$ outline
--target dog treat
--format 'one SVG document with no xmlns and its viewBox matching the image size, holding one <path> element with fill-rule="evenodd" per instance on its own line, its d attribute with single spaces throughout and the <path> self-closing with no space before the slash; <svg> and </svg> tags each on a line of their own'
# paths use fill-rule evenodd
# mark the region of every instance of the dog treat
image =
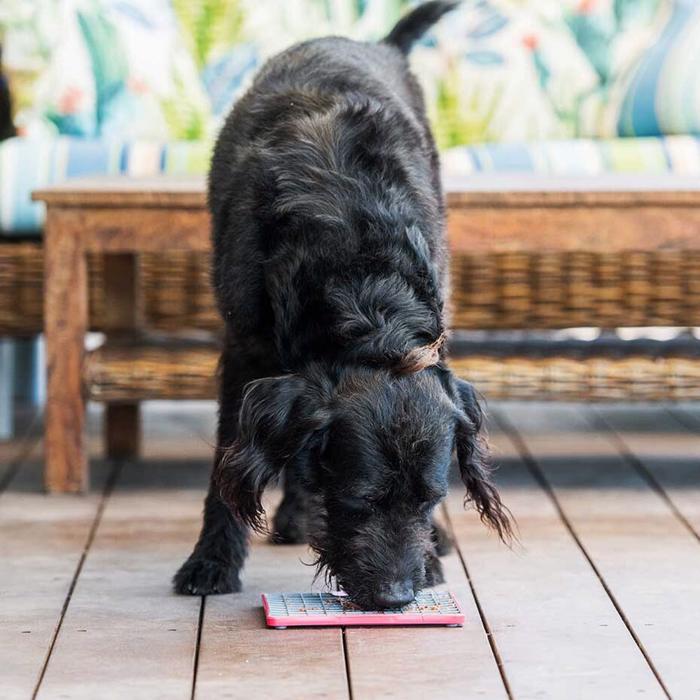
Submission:
<svg viewBox="0 0 700 700">
<path fill-rule="evenodd" d="M 327 593 L 262 593 L 262 599 L 267 625 L 279 629 L 302 626 L 340 626 L 361 625 L 365 626 L 386 625 L 440 625 L 461 626 L 464 622 L 464 616 L 456 599 L 451 593 L 443 591 L 426 591 L 418 594 L 413 602 L 401 608 L 381 610 L 364 610 L 356 606 L 346 598 Z"/>
</svg>

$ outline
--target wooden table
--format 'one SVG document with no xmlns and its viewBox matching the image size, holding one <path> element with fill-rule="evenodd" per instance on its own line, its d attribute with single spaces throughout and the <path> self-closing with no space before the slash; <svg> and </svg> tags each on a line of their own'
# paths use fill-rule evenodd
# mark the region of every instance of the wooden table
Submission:
<svg viewBox="0 0 700 700">
<path fill-rule="evenodd" d="M 140 252 L 171 250 L 204 251 L 210 248 L 209 220 L 203 180 L 166 178 L 156 180 L 106 179 L 78 180 L 34 193 L 33 198 L 47 203 L 47 214 L 44 238 L 45 254 L 45 302 L 44 321 L 48 378 L 45 424 L 45 485 L 50 492 L 83 492 L 89 487 L 85 445 L 85 406 L 83 386 L 83 367 L 88 317 L 88 288 L 86 256 L 90 251 L 108 252 L 105 283 L 111 303 L 106 305 L 105 327 L 112 333 L 127 333 L 138 327 L 138 282 L 136 256 Z M 138 450 L 139 434 L 138 403 L 116 403 L 107 405 L 106 430 L 107 451 L 110 456 L 132 455 Z"/>
<path fill-rule="evenodd" d="M 48 369 L 45 481 L 48 491 L 77 492 L 86 490 L 88 473 L 85 453 L 83 371 L 88 305 L 86 254 L 94 250 L 110 254 L 106 282 L 110 299 L 103 325 L 113 333 L 128 333 L 138 326 L 138 279 L 135 256 L 141 252 L 174 250 L 207 251 L 211 245 L 204 179 L 161 178 L 152 180 L 106 179 L 77 180 L 34 193 L 34 199 L 47 203 L 45 239 L 45 327 Z M 485 176 L 447 184 L 450 244 L 453 251 L 472 254 L 514 251 L 609 251 L 678 249 L 700 249 L 700 182 L 697 178 L 612 176 L 605 178 L 550 179 L 531 176 Z M 138 403 L 121 402 L 107 405 L 107 451 L 112 454 L 133 455 L 138 447 Z"/>
</svg>

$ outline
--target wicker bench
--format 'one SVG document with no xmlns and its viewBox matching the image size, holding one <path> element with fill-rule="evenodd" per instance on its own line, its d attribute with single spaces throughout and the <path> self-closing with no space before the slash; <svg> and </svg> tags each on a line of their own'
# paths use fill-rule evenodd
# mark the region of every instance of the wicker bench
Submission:
<svg viewBox="0 0 700 700">
<path fill-rule="evenodd" d="M 610 328 L 630 326 L 687 326 L 700 316 L 697 300 L 700 263 L 698 252 L 657 251 L 624 255 L 572 252 L 564 254 L 506 253 L 479 256 L 459 255 L 453 259 L 452 278 L 457 302 L 456 325 L 463 329 L 497 330 L 530 328 L 553 329 L 600 324 Z M 691 342 L 638 344 L 622 341 L 585 344 L 549 343 L 547 348 L 534 342 L 457 344 L 453 364 L 490 398 L 569 400 L 679 400 L 700 398 L 700 359 L 697 345 Z M 208 254 L 174 253 L 141 255 L 139 262 L 141 289 L 141 321 L 144 331 L 177 333 L 199 331 L 217 334 L 220 323 L 209 288 Z M 185 343 L 174 351 L 175 357 L 156 365 L 144 359 L 143 365 L 135 361 L 136 347 L 100 350 L 90 359 L 89 372 L 104 379 L 88 383 L 91 399 L 109 401 L 129 394 L 138 399 L 211 396 L 213 353 L 208 361 L 200 361 L 202 348 Z M 43 249 L 36 243 L 0 244 L 0 299 L 13 302 L 0 305 L 0 334 L 27 338 L 41 332 L 43 320 Z M 88 261 L 90 293 L 90 329 L 100 331 L 105 313 L 104 255 L 90 254 Z M 182 352 L 194 354 L 181 361 Z"/>
<path fill-rule="evenodd" d="M 694 326 L 700 318 L 700 190 L 697 183 L 677 178 L 554 182 L 497 177 L 452 184 L 448 197 L 450 242 L 452 250 L 452 319 L 455 329 L 557 329 L 581 326 L 612 328 L 631 326 Z M 170 249 L 165 236 L 132 259 L 139 292 L 134 297 L 133 333 L 122 334 L 87 357 L 82 375 L 84 397 L 102 401 L 113 407 L 133 406 L 146 399 L 213 397 L 219 323 L 208 284 L 207 221 L 203 182 L 188 186 L 186 200 L 154 197 L 148 211 L 176 201 L 200 224 L 202 237 L 196 251 Z M 463 341 L 456 343 L 452 367 L 475 382 L 488 398 L 525 398 L 583 400 L 677 400 L 700 398 L 700 355 L 697 342 L 687 337 L 683 342 L 655 345 L 605 341 L 591 344 L 516 344 Z M 15 300 L 0 310 L 0 331 L 22 336 L 40 330 L 42 323 L 42 251 L 35 244 L 0 245 L 0 297 Z M 139 211 L 122 199 L 110 199 L 109 184 L 101 186 L 103 199 L 89 199 L 89 185 L 58 187 L 37 195 L 48 202 L 49 222 L 53 212 L 79 211 L 82 224 L 107 200 L 113 208 L 132 207 L 133 225 L 123 218 L 113 225 L 113 235 L 138 236 Z M 91 329 L 104 330 L 114 306 L 108 297 L 116 279 L 108 261 L 124 257 L 123 247 L 115 258 L 90 246 L 87 254 Z M 119 434 L 137 429 L 137 420 L 128 420 L 118 410 L 114 412 L 113 447 L 135 448 L 137 441 Z M 83 467 L 77 467 L 78 478 L 71 481 L 64 472 L 49 484 L 54 491 L 84 489 Z M 130 193 L 168 190 L 168 180 L 148 184 L 130 183 L 125 186 Z M 197 340 L 173 340 L 189 330 L 199 332 Z M 169 334 L 165 342 L 152 339 L 153 332 Z"/>
</svg>

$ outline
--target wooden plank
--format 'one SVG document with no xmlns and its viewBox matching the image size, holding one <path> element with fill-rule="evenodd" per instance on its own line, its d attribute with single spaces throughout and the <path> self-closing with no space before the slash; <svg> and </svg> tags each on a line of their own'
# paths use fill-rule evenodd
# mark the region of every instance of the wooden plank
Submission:
<svg viewBox="0 0 700 700">
<path fill-rule="evenodd" d="M 87 250 L 117 253 L 132 252 L 148 252 L 177 251 L 208 252 L 211 248 L 210 234 L 211 228 L 209 215 L 206 210 L 190 209 L 178 207 L 129 209 L 122 206 L 117 206 L 110 208 L 99 208 L 87 210 L 65 210 L 69 214 L 82 218 L 89 230 L 93 232 L 86 244 Z"/>
<path fill-rule="evenodd" d="M 32 197 L 33 201 L 42 201 L 49 205 L 60 206 L 92 207 L 120 205 L 134 207 L 152 206 L 157 207 L 175 206 L 204 209 L 206 205 L 206 180 L 204 176 L 164 176 L 145 178 L 136 178 L 125 176 L 99 176 L 84 178 L 76 178 L 33 192 Z"/>
<path fill-rule="evenodd" d="M 136 403 L 111 403 L 106 405 L 104 428 L 104 436 L 107 456 L 111 458 L 136 458 L 139 454 L 141 446 L 141 437 L 140 404 Z"/>
<path fill-rule="evenodd" d="M 181 401 L 175 402 L 169 401 L 161 402 L 157 401 L 146 403 L 147 409 L 145 416 L 146 429 L 148 428 L 149 410 L 157 412 L 157 416 L 168 415 L 175 429 L 179 429 L 181 435 L 183 428 L 197 436 L 197 443 L 199 447 L 207 450 L 205 454 L 211 457 L 214 453 L 216 442 L 218 415 L 218 403 L 212 399 L 208 401 Z M 192 441 L 188 440 L 189 450 L 193 448 Z"/>
<path fill-rule="evenodd" d="M 104 264 L 105 310 L 104 327 L 111 337 L 133 334 L 139 326 L 142 313 L 138 260 L 136 253 L 105 255 Z M 111 458 L 126 458 L 133 459 L 139 456 L 141 440 L 140 409 L 138 402 L 126 402 L 117 404 L 108 404 L 105 414 L 104 436 L 107 456 Z"/>
<path fill-rule="evenodd" d="M 28 460 L 41 441 L 41 423 L 39 417 L 39 412 L 36 408 L 32 407 L 24 410 L 20 409 L 16 411 L 15 435 L 9 440 L 0 440 L 0 494 L 9 486 L 24 462 Z"/>
<path fill-rule="evenodd" d="M 687 424 L 676 419 L 673 414 L 655 407 L 643 406 L 606 406 L 597 408 L 596 412 L 620 442 L 621 450 L 640 466 L 655 487 L 660 489 L 678 515 L 700 540 L 700 468 L 697 463 L 700 452 L 700 434 L 693 432 Z"/>
<path fill-rule="evenodd" d="M 454 206 L 448 208 L 448 228 L 450 248 L 453 253 L 478 254 L 512 251 L 549 252 L 580 251 L 607 253 L 647 250 L 698 250 L 700 246 L 700 206 L 649 206 L 629 207 L 590 205 L 552 207 L 537 205 L 520 207 L 478 206 Z"/>
<path fill-rule="evenodd" d="M 182 206 L 129 208 L 120 203 L 109 206 L 87 208 L 76 206 L 72 208 L 51 206 L 47 210 L 47 227 L 52 220 L 57 225 L 83 234 L 85 249 L 89 251 L 118 253 L 141 252 L 161 252 L 166 250 L 209 251 L 211 247 L 209 216 L 207 210 L 187 208 Z"/>
<path fill-rule="evenodd" d="M 196 698 L 224 697 L 233 699 L 264 698 L 268 700 L 299 698 L 348 698 L 348 682 L 346 678 L 342 634 L 339 628 L 318 628 L 275 630 L 265 628 L 260 596 L 261 592 L 312 590 L 313 569 L 303 564 L 313 559 L 306 546 L 273 546 L 258 538 L 249 557 L 243 576 L 244 592 L 237 594 L 207 597 L 202 630 L 196 687 Z"/>
<path fill-rule="evenodd" d="M 175 460 L 180 459 L 189 460 L 193 459 L 212 460 L 215 448 L 218 417 L 218 402 L 210 401 L 153 401 L 143 404 L 143 428 L 149 439 L 144 446 L 144 455 L 162 459 Z M 168 427 L 167 434 L 163 429 L 166 423 Z"/>
<path fill-rule="evenodd" d="M 442 559 L 447 583 L 438 588 L 451 590 L 461 603 L 467 621 L 463 628 L 348 628 L 345 632 L 353 697 L 357 700 L 373 698 L 399 698 L 407 700 L 430 697 L 439 689 L 439 696 L 445 698 L 507 698 L 507 693 L 479 616 L 478 610 L 456 550 Z"/>
<path fill-rule="evenodd" d="M 106 302 L 101 327 L 112 335 L 127 334 L 139 327 L 142 315 L 140 285 L 140 276 L 137 255 L 132 253 L 104 255 L 103 282 Z"/>
<path fill-rule="evenodd" d="M 348 696 L 342 634 L 339 629 L 267 630 L 264 624 L 260 596 L 261 592 L 305 590 L 320 589 L 320 584 L 312 585 L 313 569 L 303 564 L 312 560 L 312 555 L 306 546 L 273 546 L 256 536 L 243 575 L 244 592 L 238 594 L 208 597 L 204 613 L 195 692 L 196 697 L 263 698 L 339 698 Z M 187 425 L 196 428 L 204 444 L 213 444 L 215 429 L 215 410 L 213 402 L 207 404 L 193 403 L 187 414 Z M 280 498 L 279 492 L 272 492 L 267 498 L 268 513 L 273 513 Z"/>
<path fill-rule="evenodd" d="M 425 629 L 369 629 L 347 628 L 345 635 L 353 699 L 389 697 L 411 698 L 424 696 L 439 686 L 445 698 L 453 692 L 464 698 L 485 696 L 494 698 L 506 697 L 504 686 L 479 619 L 479 615 L 456 550 L 442 560 L 448 587 L 460 600 L 469 623 L 462 629 L 431 628 Z M 325 630 L 321 642 L 314 640 L 308 643 L 316 647 L 319 643 L 323 675 L 310 686 L 307 679 L 298 681 L 298 670 L 283 663 L 285 639 L 272 636 L 265 641 L 263 659 L 256 659 L 253 667 L 244 645 L 259 647 L 253 635 L 261 627 L 259 590 L 311 590 L 311 570 L 299 563 L 311 561 L 313 555 L 304 547 L 273 547 L 258 540 L 253 550 L 244 575 L 246 591 L 256 584 L 258 590 L 232 598 L 246 609 L 240 627 L 226 626 L 226 614 L 232 619 L 233 613 L 220 598 L 208 598 L 200 655 L 197 688 L 198 695 L 205 697 L 239 685 L 242 674 L 245 680 L 231 697 L 246 697 L 254 692 L 264 697 L 295 697 L 293 690 L 287 695 L 278 687 L 280 679 L 289 675 L 299 683 L 299 697 L 334 697 L 333 688 L 342 696 L 348 691 L 339 676 L 345 673 L 344 665 L 338 655 L 337 631 Z M 241 664 L 228 649 L 226 634 L 237 637 L 242 627 L 244 636 L 240 643 L 244 656 L 242 670 L 232 670 L 221 677 L 222 669 Z M 293 642 L 305 659 L 309 654 L 303 650 L 304 631 L 285 630 L 297 636 Z M 258 671 L 266 661 L 272 669 L 284 665 L 275 676 L 274 683 L 268 676 L 269 670 Z M 420 664 L 406 665 L 407 658 L 420 658 Z M 274 496 L 267 512 L 274 512 Z M 465 688 L 464 677 L 469 677 L 469 688 Z M 248 604 L 240 600 L 246 595 L 250 597 Z"/>
<path fill-rule="evenodd" d="M 54 495 L 49 497 L 43 494 L 41 485 L 42 461 L 37 455 L 26 459 L 7 491 L 0 496 L 0 560 L 3 566 L 0 581 L 0 687 L 3 700 L 25 699 L 31 696 L 40 676 L 76 572 L 98 513 L 101 495 L 95 492 L 83 497 Z M 94 482 L 100 488 L 106 474 L 105 470 L 97 468 Z"/>
<path fill-rule="evenodd" d="M 121 479 L 107 506 L 74 592 L 38 694 L 39 698 L 71 697 L 186 698 L 190 696 L 201 599 L 173 595 L 170 579 L 197 535 L 201 517 L 202 490 L 206 482 L 208 467 L 205 463 L 175 464 L 168 461 L 125 465 Z"/>
<path fill-rule="evenodd" d="M 696 178 L 667 174 L 661 176 L 626 174 L 613 174 L 598 176 L 554 177 L 534 174 L 525 178 L 504 172 L 503 174 L 475 174 L 465 178 L 445 177 L 443 183 L 449 205 L 477 205 L 518 206 L 537 204 L 562 205 L 619 204 L 623 205 L 651 203 L 670 205 L 676 203 L 700 205 L 700 187 Z M 32 199 L 50 204 L 65 206 L 109 206 L 116 200 L 129 206 L 168 206 L 173 205 L 205 208 L 206 204 L 206 182 L 204 176 L 165 176 L 144 178 L 102 176 L 73 179 L 33 192 Z"/>
<path fill-rule="evenodd" d="M 215 444 L 214 435 L 218 405 L 213 401 L 151 401 L 142 404 L 142 425 L 145 438 L 141 456 L 143 469 L 147 470 L 150 462 L 166 462 L 174 464 L 184 464 L 197 463 L 196 473 L 202 472 L 206 478 L 208 474 Z M 106 406 L 92 402 L 88 407 L 87 420 L 87 441 L 90 454 L 94 456 L 102 456 L 103 449 L 102 430 Z"/>
<path fill-rule="evenodd" d="M 453 251 L 469 253 L 520 250 L 588 250 L 615 251 L 699 247 L 700 188 L 695 180 L 686 178 L 632 178 L 628 176 L 560 180 L 533 178 L 532 182 L 505 176 L 446 180 L 449 238 Z M 100 239 L 90 236 L 89 248 L 117 251 L 185 248 L 203 250 L 209 249 L 209 225 L 204 179 L 162 177 L 154 179 L 94 178 L 63 184 L 35 193 L 34 197 L 48 203 L 54 216 L 77 215 L 86 223 L 101 229 Z M 134 208 L 138 209 L 139 236 L 130 232 L 134 219 Z M 170 220 L 164 226 L 164 214 Z"/>
<path fill-rule="evenodd" d="M 85 404 L 83 396 L 82 375 L 85 336 L 88 320 L 87 264 L 82 244 L 82 229 L 70 221 L 63 221 L 48 216 L 44 241 L 45 287 L 44 320 L 46 343 L 47 373 L 47 393 L 45 427 L 45 445 L 46 453 L 45 480 L 46 488 L 52 492 L 84 492 L 88 486 L 88 474 L 84 434 Z"/>
<path fill-rule="evenodd" d="M 632 464 L 620 457 L 616 446 L 607 435 L 592 431 L 581 408 L 551 407 L 535 411 L 531 409 L 509 411 L 508 418 L 516 428 L 554 492 L 574 531 L 594 563 L 650 661 L 672 697 L 697 697 L 700 693 L 700 677 L 696 669 L 697 652 L 700 647 L 700 549 L 697 540 L 674 515 L 667 502 L 652 489 Z"/>
<path fill-rule="evenodd" d="M 86 387 L 90 399 L 118 403 L 138 400 L 165 399 L 202 399 L 213 398 L 216 394 L 216 378 L 220 349 L 215 344 L 164 342 L 141 342 L 136 338 L 131 342 L 107 343 L 88 354 L 85 364 L 85 375 Z"/>
<path fill-rule="evenodd" d="M 673 415 L 691 430 L 696 433 L 700 433 L 700 403 L 692 401 L 682 401 L 676 403 L 669 409 Z"/>
<path fill-rule="evenodd" d="M 501 465 L 496 477 L 504 500 L 517 518 L 522 545 L 509 550 L 484 528 L 473 511 L 464 512 L 458 491 L 453 491 L 447 505 L 458 543 L 502 661 L 514 697 L 541 698 L 587 697 L 606 698 L 630 697 L 640 692 L 651 698 L 663 697 L 662 691 L 592 570 L 544 491 L 540 488 L 512 445 L 504 436 L 496 432 L 491 437 Z"/>
</svg>

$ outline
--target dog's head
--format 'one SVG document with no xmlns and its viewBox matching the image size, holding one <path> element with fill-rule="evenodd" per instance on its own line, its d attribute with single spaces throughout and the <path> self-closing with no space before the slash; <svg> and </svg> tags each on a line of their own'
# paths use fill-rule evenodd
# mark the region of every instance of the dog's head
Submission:
<svg viewBox="0 0 700 700">
<path fill-rule="evenodd" d="M 221 458 L 217 476 L 222 496 L 239 518 L 255 528 L 263 528 L 264 516 L 261 500 L 263 490 L 292 459 L 296 461 L 319 509 L 310 536 L 321 565 L 357 603 L 366 606 L 394 607 L 409 602 L 426 583 L 427 565 L 436 558 L 431 533 L 431 513 L 447 492 L 450 462 L 455 451 L 469 500 L 473 501 L 483 520 L 505 537 L 511 532 L 507 512 L 489 478 L 481 429 L 482 415 L 475 393 L 467 382 L 455 378 L 443 365 L 417 368 L 410 365 L 398 372 L 365 368 L 345 369 L 332 378 L 320 370 L 255 381 L 246 390 L 241 410 L 238 441 Z"/>
</svg>

